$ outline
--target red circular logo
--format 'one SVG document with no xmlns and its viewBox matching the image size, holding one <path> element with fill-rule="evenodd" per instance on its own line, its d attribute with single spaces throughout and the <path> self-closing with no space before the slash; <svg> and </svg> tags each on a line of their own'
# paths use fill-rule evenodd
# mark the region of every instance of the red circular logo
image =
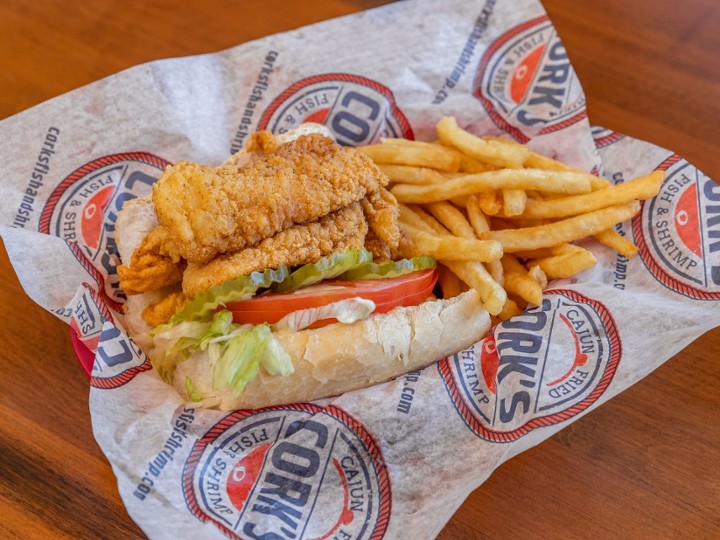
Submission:
<svg viewBox="0 0 720 540">
<path fill-rule="evenodd" d="M 480 62 L 473 85 L 475 97 L 480 100 L 497 126 L 523 143 L 533 136 L 556 131 L 586 118 L 585 97 L 568 57 L 565 48 L 547 16 L 542 16 L 515 27 L 501 36 L 490 46 Z"/>
<path fill-rule="evenodd" d="M 496 442 L 511 442 L 537 428 L 558 423 L 573 417 L 591 406 L 609 386 L 620 360 L 622 349 L 616 325 L 609 311 L 603 304 L 571 290 L 546 291 L 542 305 L 505 321 L 494 329 L 493 333 L 480 343 L 439 363 L 438 369 L 456 409 L 470 430 L 483 439 Z"/>
<path fill-rule="evenodd" d="M 633 234 L 643 262 L 654 277 L 667 288 L 686 297 L 702 300 L 720 300 L 720 186 L 677 155 L 672 155 L 657 168 L 668 172 L 658 195 L 644 202 L 642 211 L 633 218 Z"/>
<path fill-rule="evenodd" d="M 298 126 L 304 122 L 313 122 L 323 124 L 331 130 L 341 144 L 351 146 L 367 145 L 381 137 L 398 137 L 412 139 L 413 133 L 408 120 L 396 104 L 394 96 L 390 89 L 370 79 L 356 75 L 343 73 L 331 73 L 305 78 L 295 83 L 279 95 L 264 112 L 259 122 L 258 130 L 269 130 L 275 133 L 283 133 Z"/>
<path fill-rule="evenodd" d="M 183 485 L 187 505 L 193 514 L 204 522 L 211 522 L 230 538 L 302 538 L 321 540 L 336 538 L 379 539 L 384 536 L 389 522 L 391 503 L 391 490 L 389 476 L 380 448 L 372 436 L 362 424 L 343 410 L 334 406 L 322 407 L 312 404 L 295 404 L 252 411 L 237 411 L 230 414 L 208 431 L 194 446 L 184 468 Z"/>
<path fill-rule="evenodd" d="M 57 236 L 65 240 L 70 251 L 90 277 L 69 311 L 70 325 L 82 343 L 96 354 L 91 385 L 98 388 L 113 388 L 125 384 L 138 373 L 151 368 L 148 358 L 113 323 L 112 311 L 120 314 L 124 297 L 120 291 L 116 270 L 118 258 L 114 235 L 115 220 L 125 201 L 151 193 L 151 186 L 170 162 L 146 152 L 130 152 L 100 157 L 76 169 L 53 190 L 41 214 L 39 226 L 40 232 Z"/>
<path fill-rule="evenodd" d="M 114 226 L 117 215 L 126 200 L 150 194 L 152 185 L 159 177 L 169 162 L 152 154 L 141 152 L 129 152 L 97 158 L 77 169 L 60 183 L 52 192 L 41 214 L 39 226 L 40 232 L 57 236 L 63 239 L 70 245 L 74 255 L 98 284 L 100 295 L 112 309 L 119 311 L 123 298 L 118 289 L 118 281 L 116 272 L 117 254 L 114 237 Z"/>
</svg>

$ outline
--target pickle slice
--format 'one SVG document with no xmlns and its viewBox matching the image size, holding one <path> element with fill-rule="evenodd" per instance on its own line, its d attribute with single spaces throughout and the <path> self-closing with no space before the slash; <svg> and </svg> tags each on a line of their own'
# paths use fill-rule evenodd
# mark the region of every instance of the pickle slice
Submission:
<svg viewBox="0 0 720 540">
<path fill-rule="evenodd" d="M 263 272 L 256 272 L 216 285 L 197 295 L 172 317 L 171 322 L 173 324 L 184 321 L 195 321 L 202 320 L 211 315 L 218 306 L 226 304 L 230 302 L 248 299 L 260 288 L 267 288 L 274 284 L 287 279 L 290 274 L 288 267 L 282 266 L 277 269 L 268 269 Z"/>
<path fill-rule="evenodd" d="M 284 281 L 272 284 L 272 289 L 277 292 L 287 292 L 314 284 L 324 280 L 334 278 L 359 266 L 363 266 L 372 262 L 372 254 L 367 250 L 350 249 L 321 258 L 317 262 L 304 265 L 294 271 Z"/>
<path fill-rule="evenodd" d="M 376 263 L 372 262 L 361 265 L 347 271 L 340 275 L 339 279 L 345 280 L 372 279 L 383 279 L 392 278 L 418 271 L 436 267 L 436 261 L 434 257 L 430 256 L 420 256 L 409 259 L 403 259 L 396 261 L 390 261 L 383 263 Z"/>
</svg>

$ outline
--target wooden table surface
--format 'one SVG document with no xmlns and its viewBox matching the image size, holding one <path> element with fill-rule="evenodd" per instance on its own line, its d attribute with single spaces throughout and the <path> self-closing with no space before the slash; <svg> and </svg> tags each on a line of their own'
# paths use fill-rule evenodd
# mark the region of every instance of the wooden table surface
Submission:
<svg viewBox="0 0 720 540">
<path fill-rule="evenodd" d="M 546 442 L 503 465 L 469 497 L 440 535 L 441 539 L 574 537 L 673 538 L 720 538 L 720 361 L 720 329 L 703 336 L 644 380 Z M 121 504 L 111 469 L 92 437 L 88 407 L 88 383 L 74 359 L 66 326 L 25 297 L 2 248 L 0 256 L 0 416 L 0 538 L 134 538 L 143 536 Z M 544 3 L 565 45 L 586 92 L 590 121 L 677 151 L 717 181 L 720 176 L 720 3 L 716 0 L 548 0 Z M 0 4 L 0 120 L 50 98 L 133 65 L 153 59 L 215 51 L 259 37 L 382 4 L 381 0 L 246 1 L 184 2 L 125 0 L 95 0 L 87 2 L 4 0 Z"/>
</svg>

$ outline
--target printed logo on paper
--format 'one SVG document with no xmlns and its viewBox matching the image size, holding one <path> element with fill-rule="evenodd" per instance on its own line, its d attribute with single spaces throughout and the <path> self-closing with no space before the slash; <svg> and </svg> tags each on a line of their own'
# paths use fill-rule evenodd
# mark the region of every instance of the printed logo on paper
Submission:
<svg viewBox="0 0 720 540">
<path fill-rule="evenodd" d="M 227 416 L 196 443 L 184 467 L 183 486 L 186 502 L 192 513 L 204 522 L 211 522 L 230 538 L 306 539 L 321 540 L 339 538 L 350 539 L 380 539 L 385 534 L 390 517 L 391 493 L 389 477 L 379 445 L 361 423 L 341 409 L 332 406 L 324 408 L 313 404 L 296 404 L 253 411 L 237 411 Z"/>
<path fill-rule="evenodd" d="M 83 283 L 83 289 L 78 292 L 67 308 L 55 312 L 69 320 L 69 325 L 84 345 L 92 352 L 96 352 L 104 322 L 113 320 L 110 310 L 106 304 L 100 299 L 98 294 L 89 283 Z"/>
<path fill-rule="evenodd" d="M 592 127 L 591 131 L 596 148 L 605 148 L 625 138 L 625 136 L 612 130 L 600 127 Z"/>
<path fill-rule="evenodd" d="M 138 373 L 152 369 L 151 363 L 149 359 L 131 339 L 113 324 L 111 320 L 103 323 L 102 330 L 99 337 L 90 383 L 93 387 L 103 389 L 112 389 L 128 384 Z"/>
<path fill-rule="evenodd" d="M 392 90 L 370 79 L 356 75 L 343 73 L 330 73 L 306 78 L 295 83 L 278 96 L 264 112 L 259 122 L 258 130 L 269 130 L 275 133 L 282 133 L 297 127 L 304 122 L 313 122 L 325 125 L 334 133 L 339 143 L 348 146 L 358 146 L 368 144 L 381 137 L 389 137 L 414 138 L 409 122 L 397 105 Z"/>
<path fill-rule="evenodd" d="M 42 212 L 39 227 L 40 232 L 57 236 L 64 239 L 75 256 L 97 283 L 103 300 L 115 311 L 119 311 L 122 296 L 118 288 L 118 280 L 116 272 L 117 252 L 114 237 L 114 228 L 117 215 L 125 201 L 151 193 L 151 186 L 159 177 L 169 162 L 152 154 L 141 152 L 133 152 L 110 155 L 96 159 L 77 169 L 60 183 L 51 194 Z M 107 279 L 97 268 L 101 267 L 106 271 Z"/>
<path fill-rule="evenodd" d="M 470 430 L 483 439 L 495 442 L 512 442 L 534 429 L 559 423 L 575 416 L 596 402 L 611 382 L 621 358 L 622 348 L 616 325 L 608 309 L 601 303 L 570 290 L 547 291 L 542 305 L 503 322 L 482 342 L 439 363 L 438 368 L 456 409 Z"/>
<path fill-rule="evenodd" d="M 564 46 L 547 17 L 543 16 L 526 22 L 512 29 L 501 36 L 491 45 L 481 60 L 475 79 L 473 93 L 482 103 L 497 126 L 522 142 L 527 142 L 531 136 L 556 131 L 586 118 L 585 96 L 573 69 Z"/>
<path fill-rule="evenodd" d="M 703 300 L 720 300 L 720 186 L 680 157 L 673 155 L 663 162 L 657 169 L 666 171 L 666 177 L 659 194 L 654 198 L 644 202 L 642 211 L 633 218 L 633 233 L 643 262 L 655 278 L 667 288 L 686 297 Z"/>
</svg>

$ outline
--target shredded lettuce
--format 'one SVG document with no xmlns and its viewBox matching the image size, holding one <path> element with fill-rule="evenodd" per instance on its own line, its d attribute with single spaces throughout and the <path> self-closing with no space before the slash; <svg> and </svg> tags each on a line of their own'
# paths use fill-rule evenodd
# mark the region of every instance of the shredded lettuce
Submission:
<svg viewBox="0 0 720 540">
<path fill-rule="evenodd" d="M 192 382 L 192 379 L 188 376 L 186 376 L 185 381 L 186 390 L 189 397 L 192 402 L 198 402 L 202 400 L 204 396 L 196 390 Z"/>
<path fill-rule="evenodd" d="M 318 320 L 335 319 L 343 323 L 351 323 L 365 318 L 371 314 L 375 309 L 375 303 L 370 300 L 358 297 L 354 297 L 337 301 L 323 306 L 304 309 L 290 313 L 284 317 L 274 325 L 274 329 L 285 329 L 296 331 L 304 329 L 308 327 Z"/>
<path fill-rule="evenodd" d="M 232 389 L 236 393 L 240 393 L 244 388 L 257 374 L 259 370 L 261 358 L 264 352 L 265 342 L 258 338 L 258 333 L 253 329 L 248 329 L 229 340 L 219 359 L 213 366 L 212 387 L 217 391 L 225 387 Z"/>
<path fill-rule="evenodd" d="M 167 382 L 171 382 L 177 365 L 184 361 L 194 352 L 206 351 L 212 366 L 212 387 L 216 392 L 226 387 L 238 394 L 256 377 L 261 367 L 269 374 L 287 376 L 295 371 L 291 358 L 273 335 L 268 324 L 256 325 L 237 325 L 232 322 L 232 313 L 228 311 L 219 311 L 210 322 L 183 322 L 173 325 L 163 325 L 155 330 L 153 334 L 155 349 L 153 364 L 159 375 Z M 187 393 L 191 400 L 196 401 L 203 399 L 202 395 L 194 386 L 190 378 L 186 377 L 185 382 Z"/>
<path fill-rule="evenodd" d="M 266 348 L 261 361 L 262 367 L 271 375 L 288 376 L 294 372 L 294 367 L 291 356 L 284 350 L 279 342 L 273 335 L 268 325 L 260 325 L 259 331 L 266 341 Z"/>
<path fill-rule="evenodd" d="M 198 348 L 198 342 L 208 330 L 210 323 L 194 322 L 185 321 L 174 325 L 170 324 L 161 325 L 155 328 L 151 335 L 154 341 L 155 351 L 152 360 L 153 365 L 162 379 L 167 382 L 171 381 L 176 365 L 185 360 Z"/>
</svg>

